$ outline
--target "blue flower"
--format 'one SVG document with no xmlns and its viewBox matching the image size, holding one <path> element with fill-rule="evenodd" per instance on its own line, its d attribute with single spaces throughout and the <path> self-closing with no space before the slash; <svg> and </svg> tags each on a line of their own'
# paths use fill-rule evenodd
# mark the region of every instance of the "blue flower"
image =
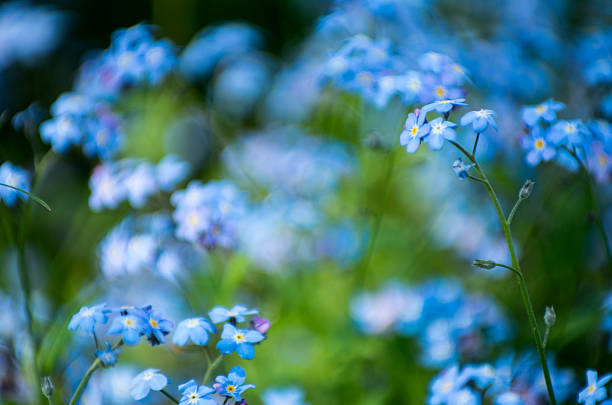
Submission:
<svg viewBox="0 0 612 405">
<path fill-rule="evenodd" d="M 220 375 L 216 377 L 214 387 L 218 394 L 232 398 L 237 401 L 242 401 L 241 394 L 248 389 L 256 388 L 254 384 L 243 384 L 246 378 L 245 370 L 239 366 L 235 366 L 230 371 L 227 377 Z"/>
<path fill-rule="evenodd" d="M 522 147 L 527 150 L 526 161 L 531 166 L 537 166 L 542 160 L 547 161 L 551 160 L 556 155 L 556 151 L 552 144 L 548 140 L 548 134 L 541 127 L 537 126 L 532 128 L 529 136 L 525 136 L 522 140 Z"/>
<path fill-rule="evenodd" d="M 223 355 L 227 355 L 236 351 L 240 357 L 246 360 L 252 360 L 255 354 L 253 343 L 261 342 L 266 337 L 258 331 L 246 329 L 238 329 L 230 324 L 225 324 L 221 336 L 221 340 L 217 343 L 216 347 Z"/>
<path fill-rule="evenodd" d="M 118 349 L 113 350 L 110 343 L 107 343 L 105 350 L 98 350 L 94 352 L 95 357 L 99 359 L 105 366 L 112 366 L 116 363 L 118 354 L 122 352 Z"/>
<path fill-rule="evenodd" d="M 489 125 L 497 131 L 497 125 L 495 119 L 495 111 L 486 109 L 482 109 L 477 111 L 471 111 L 467 113 L 461 118 L 460 123 L 463 127 L 467 125 L 472 124 L 475 133 L 481 133 L 485 131 L 489 126 Z"/>
<path fill-rule="evenodd" d="M 192 318 L 186 319 L 180 322 L 175 329 L 172 341 L 175 344 L 179 346 L 185 346 L 189 338 L 195 345 L 206 345 L 209 340 L 209 333 L 215 333 L 215 328 L 209 321 L 201 317 L 197 318 Z"/>
<path fill-rule="evenodd" d="M 574 146 L 579 146 L 583 144 L 585 138 L 588 134 L 588 130 L 581 120 L 571 120 L 569 121 L 558 121 L 550 129 L 549 139 L 556 145 L 562 145 L 566 144 L 571 147 Z"/>
<path fill-rule="evenodd" d="M 179 401 L 179 405 L 217 405 L 217 401 L 210 397 L 211 394 L 215 393 L 214 389 L 205 385 L 198 386 L 196 382 L 192 379 L 178 387 L 181 397 Z"/>
<path fill-rule="evenodd" d="M 162 390 L 168 383 L 167 377 L 159 372 L 159 370 L 150 368 L 143 371 L 134 377 L 131 384 L 130 393 L 131 397 L 136 400 L 140 400 L 146 397 L 151 390 L 158 391 Z"/>
<path fill-rule="evenodd" d="M 40 128 L 41 138 L 46 142 L 51 144 L 53 149 L 59 153 L 65 153 L 71 145 L 79 145 L 82 139 L 82 133 L 75 119 L 65 115 L 63 115 L 46 121 L 41 124 Z"/>
<path fill-rule="evenodd" d="M 186 178 L 191 169 L 190 164 L 181 160 L 177 155 L 169 155 L 165 157 L 155 167 L 157 182 L 160 189 L 164 191 L 170 191 L 180 182 Z"/>
<path fill-rule="evenodd" d="M 459 178 L 460 180 L 464 180 L 467 176 L 470 168 L 474 167 L 474 164 L 465 164 L 460 157 L 453 163 L 452 167 L 455 172 Z"/>
<path fill-rule="evenodd" d="M 607 398 L 607 392 L 605 386 L 612 378 L 612 374 L 608 374 L 604 376 L 599 379 L 597 377 L 598 373 L 593 370 L 587 370 L 586 374 L 587 378 L 587 387 L 580 392 L 578 396 L 578 403 L 583 402 L 587 405 L 593 405 L 600 401 Z"/>
<path fill-rule="evenodd" d="M 108 335 L 121 335 L 124 343 L 129 346 L 136 345 L 139 341 L 141 336 L 148 334 L 149 328 L 146 320 L 142 316 L 130 313 L 126 312 L 122 312 L 121 316 L 114 319 L 107 332 Z"/>
<path fill-rule="evenodd" d="M 258 314 L 260 312 L 256 309 L 248 309 L 247 307 L 238 304 L 229 309 L 219 306 L 213 308 L 209 313 L 210 318 L 214 324 L 224 322 L 233 319 L 238 323 L 246 321 L 246 316 Z"/>
<path fill-rule="evenodd" d="M 68 329 L 74 331 L 79 331 L 88 335 L 93 335 L 94 333 L 96 323 L 104 324 L 108 321 L 107 314 L 111 311 L 105 308 L 107 304 L 101 304 L 91 307 L 83 306 L 77 314 L 73 315 L 68 325 Z"/>
<path fill-rule="evenodd" d="M 150 307 L 145 310 L 146 318 L 146 322 L 148 326 L 147 335 L 148 340 L 153 346 L 158 345 L 165 342 L 165 336 L 169 334 L 173 326 L 172 322 L 166 319 L 164 319 L 159 311 L 152 310 Z"/>
<path fill-rule="evenodd" d="M 461 402 L 467 404 L 471 403 L 476 404 L 476 402 L 467 402 L 459 401 L 459 398 L 472 397 L 468 394 L 472 391 L 464 388 L 464 387 L 470 377 L 463 372 L 460 374 L 458 366 L 455 365 L 450 368 L 443 371 L 441 375 L 435 378 L 432 382 L 430 389 L 430 395 L 428 404 L 433 405 L 453 405 Z"/>
<path fill-rule="evenodd" d="M 524 402 L 520 395 L 514 392 L 510 391 L 505 391 L 498 395 L 495 399 L 494 405 L 524 405 Z"/>
<path fill-rule="evenodd" d="M 29 192 L 30 190 L 30 176 L 28 172 L 21 168 L 14 165 L 7 161 L 0 165 L 0 182 Z M 29 197 L 23 193 L 5 186 L 0 186 L 0 196 L 7 206 L 13 206 L 17 202 L 17 198 L 27 199 Z"/>
<path fill-rule="evenodd" d="M 427 123 L 422 123 L 415 113 L 410 113 L 407 118 L 404 125 L 404 129 L 400 135 L 400 145 L 405 146 L 408 153 L 414 153 L 420 145 L 421 139 L 428 134 L 430 130 L 430 125 Z"/>
<path fill-rule="evenodd" d="M 429 146 L 433 150 L 438 150 L 442 148 L 444 141 L 444 139 L 449 140 L 454 140 L 456 136 L 453 128 L 457 125 L 453 123 L 448 121 L 444 121 L 440 116 L 429 123 L 430 127 L 429 134 L 423 139 Z"/>
<path fill-rule="evenodd" d="M 566 107 L 564 104 L 556 101 L 551 98 L 540 104 L 535 106 L 523 107 L 522 114 L 523 123 L 531 127 L 535 126 L 540 120 L 550 123 L 556 120 L 556 113 Z"/>
<path fill-rule="evenodd" d="M 425 114 L 431 111 L 435 111 L 442 114 L 450 112 L 453 107 L 467 106 L 465 102 L 465 98 L 458 98 L 456 99 L 448 99 L 436 101 L 426 105 L 422 107 L 422 113 Z"/>
</svg>

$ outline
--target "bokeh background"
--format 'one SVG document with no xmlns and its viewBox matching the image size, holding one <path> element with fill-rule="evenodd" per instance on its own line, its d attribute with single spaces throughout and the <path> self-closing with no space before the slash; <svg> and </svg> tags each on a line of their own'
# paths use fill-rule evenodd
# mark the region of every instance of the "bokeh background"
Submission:
<svg viewBox="0 0 612 405">
<path fill-rule="evenodd" d="M 502 269 L 486 271 L 470 265 L 477 258 L 509 263 L 501 229 L 482 186 L 457 179 L 450 166 L 459 153 L 447 144 L 439 153 L 422 146 L 414 156 L 398 145 L 406 114 L 427 101 L 354 84 L 351 69 L 335 64 L 345 44 L 361 34 L 380 41 L 378 51 L 358 63 L 376 64 L 376 56 L 385 59 L 385 70 L 400 75 L 428 72 L 423 55 L 430 51 L 447 55 L 467 73 L 456 89 L 474 109 L 491 108 L 497 112 L 498 132 L 488 131 L 479 145 L 482 162 L 508 211 L 525 179 L 537 182 L 532 196 L 523 204 L 513 224 L 514 238 L 542 330 L 544 308 L 553 304 L 557 317 L 547 345 L 562 403 L 574 403 L 587 368 L 612 371 L 609 340 L 612 320 L 605 301 L 612 288 L 610 267 L 594 218 L 601 218 L 605 229 L 612 229 L 611 190 L 607 175 L 594 182 L 594 202 L 583 174 L 560 157 L 533 168 L 525 162 L 521 108 L 552 97 L 565 103 L 562 119 L 605 120 L 612 117 L 612 3 L 605 1 L 512 1 L 382 0 L 328 1 L 274 0 L 250 1 L 123 1 L 4 2 L 0 7 L 0 160 L 21 167 L 30 174 L 31 191 L 52 206 L 52 213 L 24 200 L 2 209 L 6 232 L 0 236 L 0 402 L 9 404 L 42 402 L 31 361 L 54 380 L 56 402 L 65 403 L 92 359 L 93 342 L 67 330 L 68 321 L 81 306 L 104 302 L 110 306 L 151 304 L 175 322 L 192 315 L 205 315 L 213 306 L 240 303 L 257 308 L 273 325 L 251 361 L 228 355 L 219 371 L 240 363 L 257 389 L 246 393 L 247 403 L 260 404 L 265 390 L 298 386 L 309 404 L 359 404 L 426 403 L 432 378 L 451 364 L 511 364 L 513 389 L 526 404 L 547 404 L 534 355 L 535 350 L 515 279 Z M 172 65 L 161 79 L 134 80 L 103 99 L 120 123 L 121 143 L 114 151 L 85 153 L 79 145 L 64 148 L 40 138 L 40 124 L 57 116 L 52 107 L 61 93 L 88 92 L 92 79 L 82 66 L 116 44 L 117 31 L 141 23 L 150 24 L 153 38 L 171 41 Z M 243 193 L 245 214 L 235 222 L 237 242 L 229 248 L 176 236 L 177 221 L 171 195 L 194 181 L 230 181 Z M 80 402 L 84 404 L 130 404 L 129 387 L 133 375 L 148 367 L 161 369 L 175 385 L 202 375 L 205 363 L 201 350 L 167 344 L 154 348 L 145 343 L 124 349 L 116 366 L 96 373 Z M 144 203 L 114 195 L 118 201 L 95 202 L 94 189 L 103 194 L 94 176 L 100 167 L 124 168 L 127 185 L 111 184 L 144 196 Z M 150 185 L 151 167 L 138 172 L 140 162 L 156 164 L 171 153 L 189 165 L 189 172 L 165 189 Z M 24 296 L 18 270 L 21 246 L 31 285 L 30 296 Z M 23 303 L 27 297 L 33 312 L 33 344 L 29 344 Z M 212 36 L 219 27 L 234 27 L 233 37 Z M 471 146 L 472 134 L 457 130 L 460 142 Z M 167 399 L 154 393 L 142 402 L 161 403 Z"/>
</svg>

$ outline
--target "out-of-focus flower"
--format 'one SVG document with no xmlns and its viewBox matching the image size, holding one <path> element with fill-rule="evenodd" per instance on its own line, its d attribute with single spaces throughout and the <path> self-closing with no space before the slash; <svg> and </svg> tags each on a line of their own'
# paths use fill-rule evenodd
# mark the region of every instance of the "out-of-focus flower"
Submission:
<svg viewBox="0 0 612 405">
<path fill-rule="evenodd" d="M 134 377 L 132 381 L 130 392 L 131 397 L 136 400 L 140 400 L 144 398 L 149 394 L 150 390 L 159 391 L 165 388 L 168 383 L 167 377 L 156 369 L 146 369 Z"/>
<path fill-rule="evenodd" d="M 461 126 L 472 125 L 474 132 L 478 133 L 482 133 L 490 126 L 496 130 L 497 130 L 497 125 L 495 119 L 495 111 L 486 109 L 482 109 L 477 111 L 471 111 L 467 113 L 461 118 L 460 122 Z"/>
<path fill-rule="evenodd" d="M 304 400 L 304 393 L 300 388 L 296 387 L 286 387 L 284 388 L 276 388 L 267 390 L 263 393 L 262 398 L 264 405 L 308 405 Z"/>
<path fill-rule="evenodd" d="M 209 340 L 209 333 L 215 333 L 215 328 L 209 321 L 201 317 L 196 318 L 191 318 L 181 321 L 177 326 L 174 332 L 172 340 L 174 344 L 181 346 L 185 346 L 190 339 L 195 345 L 206 345 Z"/>
<path fill-rule="evenodd" d="M 435 111 L 442 114 L 450 112 L 454 107 L 467 107 L 467 104 L 465 102 L 465 98 L 459 98 L 455 99 L 445 99 L 433 102 L 422 107 L 421 110 L 422 114 L 426 114 L 431 111 Z"/>
<path fill-rule="evenodd" d="M 30 176 L 28 172 L 21 168 L 12 164 L 13 163 L 7 161 L 0 165 L 0 183 L 21 189 L 30 192 Z M 16 204 L 18 197 L 24 199 L 29 198 L 26 194 L 5 186 L 0 186 L 0 196 L 1 198 L 7 206 L 13 206 Z"/>
<path fill-rule="evenodd" d="M 93 335 L 94 333 L 96 324 L 105 324 L 108 320 L 108 314 L 111 310 L 106 309 L 106 304 L 100 304 L 91 307 L 83 306 L 79 311 L 79 312 L 72 317 L 68 325 L 68 329 L 74 331 L 79 331 L 87 335 Z"/>
<path fill-rule="evenodd" d="M 537 166 L 542 161 L 550 161 L 555 156 L 556 152 L 553 144 L 549 140 L 549 136 L 547 131 L 538 126 L 531 128 L 530 134 L 522 138 L 522 146 L 527 151 L 526 160 L 530 166 Z"/>
<path fill-rule="evenodd" d="M 108 367 L 112 366 L 116 363 L 118 354 L 122 352 L 118 349 L 113 349 L 110 343 L 107 343 L 104 350 L 98 350 L 94 352 L 95 357 L 99 359 L 103 364 L 104 366 Z"/>
<path fill-rule="evenodd" d="M 229 309 L 219 306 L 213 308 L 209 313 L 210 318 L 215 324 L 227 321 L 231 321 L 232 319 L 236 322 L 243 322 L 246 320 L 246 316 L 254 315 L 260 312 L 256 309 L 249 309 L 242 305 L 235 305 Z"/>
<path fill-rule="evenodd" d="M 565 108 L 565 105 L 552 99 L 548 99 L 542 103 L 534 106 L 523 107 L 522 114 L 523 122 L 530 127 L 535 126 L 538 122 L 543 121 L 549 123 L 555 121 L 557 112 Z"/>
<path fill-rule="evenodd" d="M 474 164 L 465 164 L 460 157 L 453 163 L 452 167 L 455 173 L 461 181 L 468 177 L 468 172 L 473 166 L 474 168 Z"/>
</svg>

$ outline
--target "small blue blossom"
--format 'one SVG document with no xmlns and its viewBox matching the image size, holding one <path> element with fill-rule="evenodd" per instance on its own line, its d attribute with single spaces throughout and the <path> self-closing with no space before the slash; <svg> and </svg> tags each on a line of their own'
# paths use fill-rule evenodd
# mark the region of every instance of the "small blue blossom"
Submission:
<svg viewBox="0 0 612 405">
<path fill-rule="evenodd" d="M 254 359 L 255 351 L 253 344 L 260 342 L 266 337 L 258 331 L 246 329 L 238 329 L 230 324 L 225 324 L 221 336 L 221 340 L 217 343 L 216 347 L 223 355 L 227 355 L 236 351 L 239 356 L 246 360 Z"/>
<path fill-rule="evenodd" d="M 612 374 L 608 374 L 598 379 L 598 373 L 593 370 L 587 370 L 586 374 L 587 378 L 587 387 L 580 392 L 578 396 L 578 402 L 581 403 L 583 402 L 587 405 L 594 405 L 598 402 L 607 398 L 607 392 L 605 386 L 612 378 Z"/>
<path fill-rule="evenodd" d="M 422 123 L 415 113 L 410 113 L 408 116 L 404 125 L 404 129 L 400 135 L 400 144 L 406 147 L 407 153 L 414 153 L 420 145 L 421 139 L 429 133 L 430 129 L 430 125 L 427 123 Z"/>
<path fill-rule="evenodd" d="M 28 172 L 21 168 L 13 165 L 12 163 L 7 161 L 0 165 L 0 183 L 2 183 L 14 187 L 19 188 L 25 191 L 30 191 L 30 176 Z M 18 198 L 27 199 L 27 195 L 23 193 L 5 186 L 0 186 L 0 197 L 7 206 L 14 206 L 16 203 Z"/>
<path fill-rule="evenodd" d="M 168 320 L 163 318 L 160 312 L 149 308 L 145 311 L 147 326 L 148 324 L 147 338 L 152 346 L 158 345 L 165 342 L 165 336 L 169 334 L 173 326 L 172 322 Z"/>
<path fill-rule="evenodd" d="M 156 369 L 146 369 L 134 377 L 131 384 L 130 393 L 131 397 L 136 400 L 140 400 L 144 398 L 149 394 L 150 390 L 159 391 L 165 388 L 168 383 L 167 377 Z"/>
<path fill-rule="evenodd" d="M 530 166 L 537 166 L 542 161 L 550 161 L 555 156 L 556 152 L 555 148 L 549 141 L 547 132 L 538 126 L 532 128 L 529 136 L 522 137 L 522 147 L 527 151 L 526 160 Z"/>
<path fill-rule="evenodd" d="M 196 318 L 191 318 L 181 321 L 177 326 L 174 332 L 172 342 L 179 346 L 185 346 L 189 338 L 195 345 L 206 345 L 209 340 L 209 333 L 215 333 L 215 328 L 209 321 L 201 317 Z"/>
<path fill-rule="evenodd" d="M 551 98 L 540 104 L 533 106 L 523 107 L 522 114 L 523 122 L 530 127 L 534 126 L 541 120 L 545 122 L 550 123 L 556 120 L 556 113 L 566 107 L 564 104 L 556 101 Z"/>
<path fill-rule="evenodd" d="M 429 134 L 423 139 L 429 146 L 433 150 L 438 150 L 442 148 L 445 139 L 448 140 L 454 140 L 456 136 L 454 129 L 453 128 L 457 125 L 451 122 L 443 120 L 442 117 L 438 117 L 429 123 L 430 127 Z"/>
<path fill-rule="evenodd" d="M 80 145 L 82 138 L 82 133 L 76 121 L 72 118 L 66 115 L 62 115 L 46 121 L 41 124 L 40 128 L 41 138 L 46 142 L 52 145 L 52 148 L 59 153 L 65 153 L 71 145 Z"/>
<path fill-rule="evenodd" d="M 141 316 L 129 313 L 127 312 L 122 312 L 121 316 L 115 318 L 112 323 L 107 332 L 108 335 L 121 335 L 124 343 L 129 346 L 136 345 L 139 341 L 141 336 L 148 334 L 149 328 L 146 320 Z"/>
<path fill-rule="evenodd" d="M 588 134 L 588 130 L 581 120 L 571 120 L 569 121 L 558 121 L 551 127 L 549 137 L 550 141 L 557 145 L 566 145 L 570 147 L 583 145 L 584 139 Z"/>
<path fill-rule="evenodd" d="M 215 389 L 205 385 L 198 386 L 194 379 L 178 386 L 181 397 L 179 401 L 179 405 L 217 405 L 217 401 L 211 398 L 211 394 L 215 393 Z"/>
<path fill-rule="evenodd" d="M 442 372 L 442 374 L 433 380 L 430 389 L 430 396 L 428 404 L 433 405 L 452 405 L 460 403 L 459 398 L 471 397 L 469 394 L 471 390 L 463 388 L 469 379 L 469 376 L 462 372 L 460 374 L 458 366 L 455 365 Z M 471 402 L 460 402 L 468 404 Z"/>
<path fill-rule="evenodd" d="M 459 178 L 460 180 L 464 180 L 468 175 L 468 170 L 475 166 L 473 165 L 475 164 L 465 164 L 460 157 L 453 163 L 452 167 L 456 174 Z"/>
<path fill-rule="evenodd" d="M 233 319 L 238 323 L 246 321 L 246 316 L 255 315 L 260 312 L 256 309 L 248 309 L 247 307 L 238 304 L 229 309 L 219 306 L 213 308 L 209 313 L 210 318 L 214 324 L 224 322 Z"/>
<path fill-rule="evenodd" d="M 524 405 L 524 402 L 520 395 L 515 392 L 509 391 L 505 391 L 498 395 L 495 399 L 494 405 Z"/>
<path fill-rule="evenodd" d="M 497 125 L 495 119 L 495 111 L 486 109 L 482 109 L 477 111 L 471 111 L 467 113 L 461 118 L 460 123 L 463 127 L 464 126 L 471 124 L 473 128 L 474 132 L 479 133 L 483 132 L 490 126 L 497 131 Z"/>
<path fill-rule="evenodd" d="M 171 191 L 176 185 L 187 177 L 191 169 L 190 164 L 179 159 L 179 157 L 175 155 L 169 155 L 165 157 L 155 167 L 157 182 L 160 189 L 164 191 Z"/>
<path fill-rule="evenodd" d="M 239 366 L 235 366 L 230 371 L 227 377 L 220 375 L 216 377 L 214 387 L 218 394 L 232 398 L 237 401 L 242 401 L 241 394 L 248 389 L 254 389 L 256 385 L 250 384 L 244 384 L 246 377 L 244 369 Z"/>
<path fill-rule="evenodd" d="M 106 304 L 101 304 L 91 307 L 83 306 L 78 313 L 73 316 L 70 321 L 68 327 L 69 330 L 76 331 L 93 336 L 96 324 L 105 324 L 108 320 L 107 314 L 111 311 L 106 308 Z"/>
<path fill-rule="evenodd" d="M 107 342 L 105 350 L 98 350 L 94 352 L 95 357 L 99 359 L 103 364 L 103 365 L 108 367 L 112 366 L 116 363 L 118 354 L 122 352 L 118 349 L 113 349 L 110 343 Z"/>
<path fill-rule="evenodd" d="M 468 106 L 465 102 L 465 98 L 459 98 L 455 99 L 448 99 L 436 101 L 426 105 L 422 107 L 422 113 L 425 114 L 431 111 L 435 111 L 442 114 L 450 112 L 454 107 L 459 107 Z"/>
</svg>

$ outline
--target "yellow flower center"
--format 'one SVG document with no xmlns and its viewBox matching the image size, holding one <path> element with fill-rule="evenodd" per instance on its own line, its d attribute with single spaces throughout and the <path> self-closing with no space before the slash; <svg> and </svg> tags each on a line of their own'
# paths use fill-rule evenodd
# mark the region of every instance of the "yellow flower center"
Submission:
<svg viewBox="0 0 612 405">
<path fill-rule="evenodd" d="M 411 132 L 412 136 L 416 136 L 418 132 L 418 126 L 416 125 L 412 127 Z"/>
<path fill-rule="evenodd" d="M 226 387 L 226 391 L 229 393 L 231 393 L 235 392 L 235 387 L 233 385 L 229 385 Z"/>
<path fill-rule="evenodd" d="M 188 220 L 188 221 L 190 225 L 196 225 L 199 221 L 199 219 L 197 215 L 195 214 L 191 214 Z"/>
<path fill-rule="evenodd" d="M 158 322 L 156 320 L 152 319 L 149 322 L 152 327 L 154 328 L 158 328 Z"/>
<path fill-rule="evenodd" d="M 588 392 L 589 394 L 593 394 L 596 388 L 597 387 L 593 384 L 588 387 Z"/>
<path fill-rule="evenodd" d="M 545 144 L 545 141 L 542 139 L 538 139 L 535 141 L 535 145 L 536 149 L 540 150 L 540 149 L 544 148 Z"/>
<path fill-rule="evenodd" d="M 441 100 L 440 103 L 447 104 L 445 103 L 450 103 L 450 100 Z"/>
<path fill-rule="evenodd" d="M 236 342 L 240 342 L 244 341 L 244 337 L 241 333 L 237 333 L 234 338 Z"/>
<path fill-rule="evenodd" d="M 547 109 L 546 105 L 540 105 L 536 107 L 536 111 L 541 114 L 542 113 Z"/>
<path fill-rule="evenodd" d="M 134 325 L 134 321 L 132 319 L 128 318 L 127 317 L 124 321 L 124 325 L 128 327 L 133 327 Z"/>
<path fill-rule="evenodd" d="M 598 162 L 600 165 L 601 166 L 606 166 L 608 162 L 608 159 L 606 155 L 604 154 L 599 154 L 598 157 Z"/>
<path fill-rule="evenodd" d="M 435 94 L 439 97 L 443 97 L 446 93 L 446 89 L 442 86 L 437 86 L 435 89 Z"/>
</svg>

